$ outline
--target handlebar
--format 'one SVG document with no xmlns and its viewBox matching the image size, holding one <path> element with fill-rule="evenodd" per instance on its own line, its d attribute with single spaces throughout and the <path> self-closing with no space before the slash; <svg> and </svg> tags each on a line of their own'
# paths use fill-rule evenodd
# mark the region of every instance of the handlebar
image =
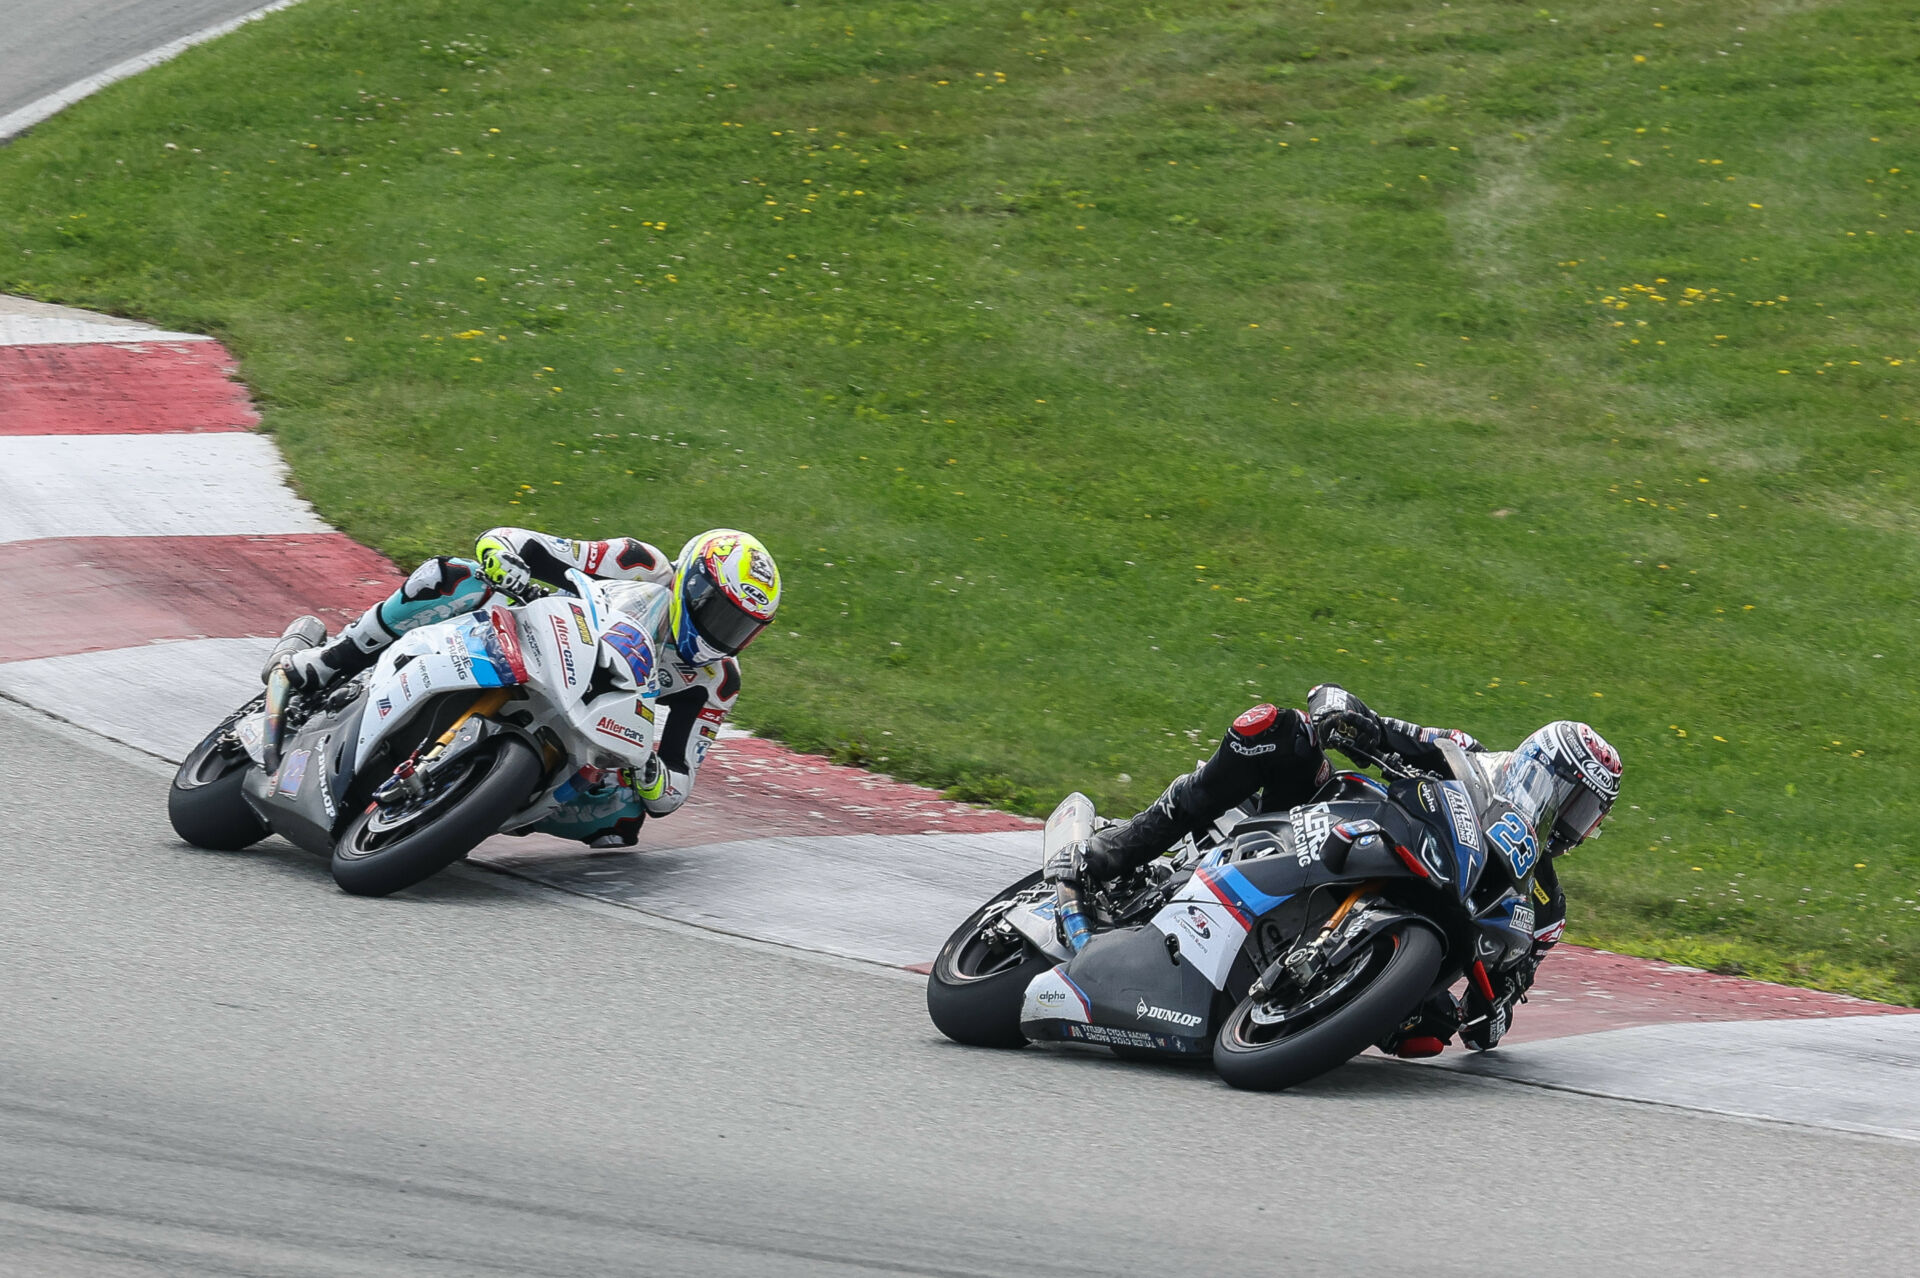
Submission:
<svg viewBox="0 0 1920 1278">
<path fill-rule="evenodd" d="M 1403 756 L 1393 751 L 1371 752 L 1356 746 L 1335 746 L 1359 765 L 1376 767 L 1390 778 L 1396 780 L 1409 780 L 1429 778 L 1432 774 L 1409 763 Z"/>
</svg>

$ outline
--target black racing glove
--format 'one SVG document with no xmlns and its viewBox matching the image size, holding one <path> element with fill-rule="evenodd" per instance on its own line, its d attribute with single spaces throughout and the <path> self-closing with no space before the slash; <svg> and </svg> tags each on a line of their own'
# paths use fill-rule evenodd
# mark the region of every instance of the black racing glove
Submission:
<svg viewBox="0 0 1920 1278">
<path fill-rule="evenodd" d="M 1336 684 L 1321 684 L 1310 690 L 1308 712 L 1321 747 L 1369 753 L 1379 750 L 1384 735 L 1379 716 L 1356 697 Z"/>
</svg>

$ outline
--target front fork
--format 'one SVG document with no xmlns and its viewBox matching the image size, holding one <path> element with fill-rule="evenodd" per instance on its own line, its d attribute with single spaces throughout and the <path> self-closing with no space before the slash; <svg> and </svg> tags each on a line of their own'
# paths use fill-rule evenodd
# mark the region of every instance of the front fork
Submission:
<svg viewBox="0 0 1920 1278">
<path fill-rule="evenodd" d="M 484 738 L 487 718 L 500 710 L 509 698 L 509 689 L 499 688 L 484 692 L 431 744 L 400 763 L 389 778 L 374 790 L 372 799 L 381 806 L 418 801 L 426 796 L 435 772 Z M 269 684 L 269 705 L 273 704 Z"/>
</svg>

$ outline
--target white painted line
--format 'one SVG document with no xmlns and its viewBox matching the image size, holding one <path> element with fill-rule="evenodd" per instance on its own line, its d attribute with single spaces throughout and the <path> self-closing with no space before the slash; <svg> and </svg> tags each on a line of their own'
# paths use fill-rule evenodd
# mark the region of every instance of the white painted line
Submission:
<svg viewBox="0 0 1920 1278">
<path fill-rule="evenodd" d="M 226 714 L 260 692 L 259 669 L 274 641 L 270 638 L 226 638 L 176 642 L 0 664 L 0 694 L 128 745 L 177 762 Z"/>
<path fill-rule="evenodd" d="M 156 343 L 203 342 L 213 340 L 203 335 L 183 334 L 140 325 L 119 323 L 111 324 L 0 314 L 0 346 L 106 344 L 130 345 Z"/>
<path fill-rule="evenodd" d="M 274 2 L 236 18 L 203 29 L 66 86 L 0 118 L 0 141 L 4 141 L 41 122 L 68 106 L 113 83 L 170 60 L 189 48 L 216 38 L 264 15 L 290 6 L 297 0 L 274 0 Z"/>
<path fill-rule="evenodd" d="M 0 542 L 84 536 L 178 536 L 263 535 L 333 531 L 285 486 L 286 469 L 271 440 L 241 431 L 191 434 L 0 436 Z"/>
<path fill-rule="evenodd" d="M 1920 1141 L 1920 1015 L 1872 1015 L 1815 1019 L 1675 1024 L 1631 1028 L 1503 1047 L 1489 1053 L 1445 1055 L 1431 1065 L 1469 1074 L 1604 1097 L 1653 1103 L 1722 1114 Z"/>
</svg>

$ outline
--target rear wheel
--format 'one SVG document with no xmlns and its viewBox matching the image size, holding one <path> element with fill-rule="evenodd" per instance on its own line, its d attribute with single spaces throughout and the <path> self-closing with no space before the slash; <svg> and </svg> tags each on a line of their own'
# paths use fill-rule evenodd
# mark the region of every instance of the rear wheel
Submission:
<svg viewBox="0 0 1920 1278">
<path fill-rule="evenodd" d="M 189 753 L 177 771 L 168 794 L 168 816 L 175 831 L 184 841 L 197 847 L 225 851 L 241 850 L 265 837 L 269 828 L 246 802 L 241 789 L 254 762 L 232 735 L 232 724 L 257 709 L 261 701 L 257 698 L 229 716 Z"/>
<path fill-rule="evenodd" d="M 1428 924 L 1406 920 L 1381 936 L 1347 964 L 1323 974 L 1308 990 L 1287 1002 L 1243 1000 L 1222 1025 L 1214 1046 L 1213 1061 L 1222 1079 L 1239 1088 L 1279 1091 L 1334 1069 L 1389 1033 L 1431 989 L 1442 960 L 1442 940 Z"/>
<path fill-rule="evenodd" d="M 928 1011 L 935 1025 L 950 1039 L 967 1045 L 1000 1048 L 1020 1048 L 1027 1044 L 1019 1028 L 1019 1015 L 1029 981 L 1056 962 L 1009 928 L 995 926 L 1008 899 L 1032 887 L 1042 877 L 1037 871 L 1004 890 L 970 916 L 943 946 L 932 967 L 927 988 Z"/>
<path fill-rule="evenodd" d="M 335 842 L 331 865 L 334 880 L 343 890 L 356 895 L 383 896 L 414 885 L 465 856 L 525 803 L 543 777 L 541 759 L 532 746 L 516 737 L 502 736 L 451 762 L 426 796 L 405 806 L 371 806 L 350 821 Z"/>
</svg>

